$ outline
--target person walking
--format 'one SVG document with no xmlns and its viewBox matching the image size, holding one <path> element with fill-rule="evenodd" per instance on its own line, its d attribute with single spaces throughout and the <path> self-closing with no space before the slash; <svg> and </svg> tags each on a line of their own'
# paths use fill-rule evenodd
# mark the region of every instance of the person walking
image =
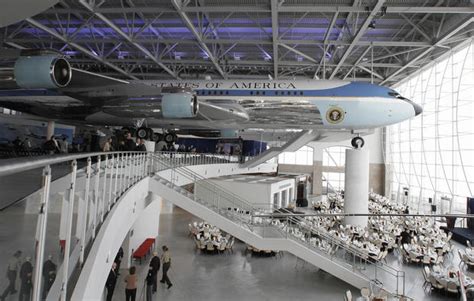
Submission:
<svg viewBox="0 0 474 301">
<path fill-rule="evenodd" d="M 163 267 L 162 278 L 160 281 L 161 283 L 165 283 L 167 284 L 167 288 L 170 289 L 172 286 L 172 284 L 169 279 L 167 273 L 170 268 L 171 263 L 171 259 L 169 250 L 167 246 L 165 245 L 162 247 L 163 253 L 161 260 L 163 263 Z"/>
<path fill-rule="evenodd" d="M 43 281 L 44 285 L 43 286 L 43 290 L 42 299 L 45 300 L 49 291 L 51 288 L 53 284 L 56 277 L 56 271 L 57 267 L 55 263 L 52 260 L 52 255 L 48 255 L 48 260 L 44 262 L 43 269 Z"/>
<path fill-rule="evenodd" d="M 153 291 L 154 294 L 157 290 L 157 285 L 158 279 L 157 281 L 158 276 L 158 272 L 160 268 L 160 259 L 158 256 L 158 252 L 155 251 L 149 265 L 152 268 L 153 278 L 154 276 Z"/>
<path fill-rule="evenodd" d="M 136 267 L 132 265 L 129 269 L 129 274 L 125 277 L 126 287 L 125 289 L 126 301 L 135 301 L 137 288 L 137 282 Z"/>
<path fill-rule="evenodd" d="M 12 295 L 16 293 L 17 291 L 15 288 L 15 284 L 17 276 L 18 271 L 20 270 L 21 264 L 21 256 L 22 252 L 19 250 L 14 253 L 12 257 L 9 261 L 7 269 L 7 276 L 9 283 L 8 287 L 6 288 L 0 298 L 1 301 L 4 301 L 6 297 L 10 294 Z"/>
<path fill-rule="evenodd" d="M 117 279 L 116 268 L 116 264 L 115 261 L 112 265 L 112 267 L 106 282 L 107 294 L 106 300 L 108 301 L 112 301 L 112 298 L 113 294 Z"/>
<path fill-rule="evenodd" d="M 156 287 L 157 281 L 157 277 L 153 270 L 153 268 L 150 264 L 149 269 L 145 280 L 146 288 L 146 301 L 152 301 L 153 287 Z"/>
<path fill-rule="evenodd" d="M 33 267 L 30 261 L 31 261 L 31 257 L 26 257 L 24 262 L 21 267 L 20 272 L 20 277 L 21 283 L 19 297 L 19 301 L 30 301 L 30 298 L 32 286 L 32 279 Z"/>
</svg>

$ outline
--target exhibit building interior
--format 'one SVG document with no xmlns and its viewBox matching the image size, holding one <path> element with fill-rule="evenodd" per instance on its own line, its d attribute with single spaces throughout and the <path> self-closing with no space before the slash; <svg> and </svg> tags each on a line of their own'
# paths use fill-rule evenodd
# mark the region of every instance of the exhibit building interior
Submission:
<svg viewBox="0 0 474 301">
<path fill-rule="evenodd" d="M 0 253 L 0 301 L 198 300 L 474 300 L 474 1 L 464 0 L 113 0 L 15 0 L 0 4 Z"/>
</svg>

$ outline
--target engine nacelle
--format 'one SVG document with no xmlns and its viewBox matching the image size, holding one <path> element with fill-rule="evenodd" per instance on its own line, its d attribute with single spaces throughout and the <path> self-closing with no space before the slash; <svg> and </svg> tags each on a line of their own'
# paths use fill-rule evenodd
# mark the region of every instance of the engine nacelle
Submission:
<svg viewBox="0 0 474 301">
<path fill-rule="evenodd" d="M 42 56 L 28 56 L 20 57 L 16 62 L 14 68 L 14 74 L 16 83 L 20 88 L 31 89 L 43 88 L 45 89 L 66 87 L 70 83 L 72 75 L 71 67 L 68 61 L 56 55 L 44 55 Z"/>
<path fill-rule="evenodd" d="M 171 94 L 164 94 L 161 101 L 162 115 L 165 118 L 191 118 L 196 116 L 199 110 L 199 105 L 196 96 L 190 93 L 173 93 Z"/>
</svg>

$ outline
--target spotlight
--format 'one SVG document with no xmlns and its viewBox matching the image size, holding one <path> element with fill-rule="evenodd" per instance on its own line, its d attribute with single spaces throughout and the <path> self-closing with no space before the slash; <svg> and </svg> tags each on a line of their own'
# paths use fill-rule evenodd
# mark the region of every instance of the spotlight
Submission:
<svg viewBox="0 0 474 301">
<path fill-rule="evenodd" d="M 375 22 L 373 19 L 368 26 L 369 29 L 375 29 Z"/>
</svg>

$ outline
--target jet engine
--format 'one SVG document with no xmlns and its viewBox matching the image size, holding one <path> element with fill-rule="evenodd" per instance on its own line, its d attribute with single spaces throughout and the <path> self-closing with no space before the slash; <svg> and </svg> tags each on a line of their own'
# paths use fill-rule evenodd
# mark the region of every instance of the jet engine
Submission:
<svg viewBox="0 0 474 301">
<path fill-rule="evenodd" d="M 165 118 L 191 118 L 196 116 L 199 110 L 199 105 L 196 96 L 190 93 L 172 93 L 170 94 L 163 94 L 161 102 L 162 116 Z"/>
<path fill-rule="evenodd" d="M 23 56 L 17 59 L 14 68 L 14 74 L 16 83 L 20 88 L 31 89 L 45 89 L 66 87 L 70 83 L 72 75 L 71 67 L 68 61 L 56 55 L 41 55 L 39 56 Z"/>
</svg>

